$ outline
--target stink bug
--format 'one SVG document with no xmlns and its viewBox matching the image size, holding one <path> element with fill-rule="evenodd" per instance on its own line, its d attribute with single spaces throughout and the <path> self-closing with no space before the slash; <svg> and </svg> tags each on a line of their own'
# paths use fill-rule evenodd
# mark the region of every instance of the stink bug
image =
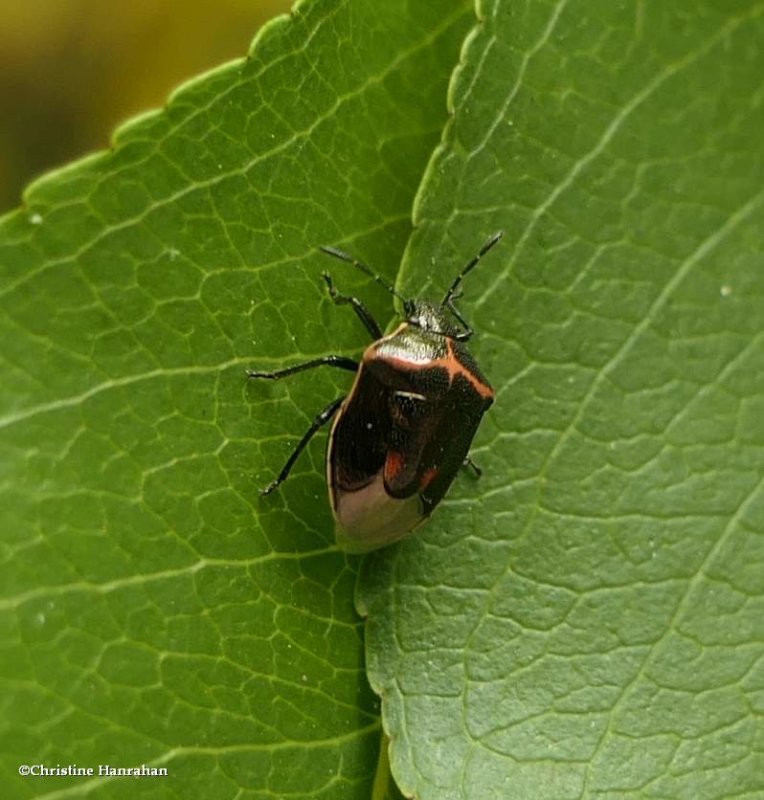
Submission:
<svg viewBox="0 0 764 800">
<path fill-rule="evenodd" d="M 361 363 L 341 355 L 322 356 L 275 372 L 247 371 L 249 379 L 279 379 L 323 365 L 355 372 L 355 380 L 348 395 L 333 401 L 318 415 L 288 459 L 278 476 L 261 493 L 267 496 L 286 479 L 295 462 L 316 432 L 333 418 L 327 453 L 327 479 L 339 546 L 350 552 L 366 552 L 399 540 L 427 518 L 445 494 L 462 465 L 469 465 L 480 475 L 467 453 L 482 417 L 496 395 L 464 344 L 474 332 L 454 305 L 461 282 L 503 235 L 500 231 L 487 240 L 475 257 L 463 267 L 440 303 L 405 298 L 366 265 L 334 247 L 320 247 L 324 253 L 354 265 L 402 301 L 405 321 L 386 336 L 360 299 L 339 293 L 327 272 L 322 275 L 334 304 L 349 304 L 374 340 L 362 355 Z"/>
</svg>

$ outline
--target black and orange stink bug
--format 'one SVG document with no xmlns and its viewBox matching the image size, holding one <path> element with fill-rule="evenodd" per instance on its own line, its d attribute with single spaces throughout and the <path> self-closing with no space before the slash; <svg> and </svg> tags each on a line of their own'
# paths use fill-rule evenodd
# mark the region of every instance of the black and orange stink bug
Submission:
<svg viewBox="0 0 764 800">
<path fill-rule="evenodd" d="M 322 252 L 354 265 L 402 301 L 405 321 L 386 337 L 377 322 L 359 299 L 338 293 L 329 274 L 323 274 L 331 299 L 338 305 L 350 304 L 375 341 L 364 352 L 360 363 L 341 355 L 327 355 L 274 372 L 248 371 L 249 379 L 279 379 L 319 366 L 329 366 L 355 372 L 355 380 L 349 394 L 330 403 L 316 418 L 294 450 L 276 479 L 261 492 L 266 495 L 275 490 L 287 477 L 297 458 L 317 431 L 333 418 L 327 453 L 327 479 L 339 547 L 356 554 L 382 547 L 404 537 L 431 514 L 463 465 L 468 464 L 479 473 L 467 454 L 481 419 L 496 395 L 464 344 L 474 333 L 454 304 L 462 280 L 503 236 L 501 231 L 488 239 L 474 258 L 464 266 L 439 304 L 424 300 L 404 298 L 369 267 L 334 247 L 321 247 Z"/>
</svg>

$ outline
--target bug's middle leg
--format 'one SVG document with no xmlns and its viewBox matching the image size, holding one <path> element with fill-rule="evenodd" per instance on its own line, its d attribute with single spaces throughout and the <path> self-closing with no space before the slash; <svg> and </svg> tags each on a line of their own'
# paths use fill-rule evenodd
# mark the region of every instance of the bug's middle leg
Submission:
<svg viewBox="0 0 764 800">
<path fill-rule="evenodd" d="M 247 370 L 246 374 L 251 379 L 261 379 L 278 380 L 303 371 L 320 366 L 330 366 L 354 372 L 358 371 L 359 365 L 357 361 L 340 355 L 328 355 L 299 363 L 295 365 L 274 371 L 269 371 Z"/>
</svg>

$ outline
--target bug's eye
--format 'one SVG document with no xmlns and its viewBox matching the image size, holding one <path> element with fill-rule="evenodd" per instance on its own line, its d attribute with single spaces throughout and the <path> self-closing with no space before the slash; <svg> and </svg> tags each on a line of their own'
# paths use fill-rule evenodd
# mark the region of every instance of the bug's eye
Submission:
<svg viewBox="0 0 764 800">
<path fill-rule="evenodd" d="M 391 394 L 390 399 L 390 411 L 393 424 L 401 428 L 410 429 L 416 426 L 421 418 L 427 413 L 428 402 L 426 398 L 422 395 L 414 393 L 401 391 L 396 391 Z"/>
</svg>

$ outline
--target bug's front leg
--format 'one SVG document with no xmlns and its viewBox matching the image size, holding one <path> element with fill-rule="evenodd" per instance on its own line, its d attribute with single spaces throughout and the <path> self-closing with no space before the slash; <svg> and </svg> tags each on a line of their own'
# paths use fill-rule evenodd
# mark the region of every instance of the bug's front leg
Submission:
<svg viewBox="0 0 764 800">
<path fill-rule="evenodd" d="M 358 317 L 369 332 L 374 340 L 376 340 L 382 337 L 382 330 L 372 315 L 361 300 L 356 297 L 342 294 L 335 288 L 334 283 L 331 277 L 327 272 L 323 272 L 322 276 L 328 288 L 329 294 L 333 302 L 337 305 L 341 305 L 350 304 Z"/>
<path fill-rule="evenodd" d="M 459 311 L 454 304 L 455 297 L 448 300 L 445 305 L 456 318 L 463 327 L 463 331 L 459 332 L 454 338 L 460 341 L 466 341 L 470 339 L 475 331 L 472 328 Z"/>
</svg>

